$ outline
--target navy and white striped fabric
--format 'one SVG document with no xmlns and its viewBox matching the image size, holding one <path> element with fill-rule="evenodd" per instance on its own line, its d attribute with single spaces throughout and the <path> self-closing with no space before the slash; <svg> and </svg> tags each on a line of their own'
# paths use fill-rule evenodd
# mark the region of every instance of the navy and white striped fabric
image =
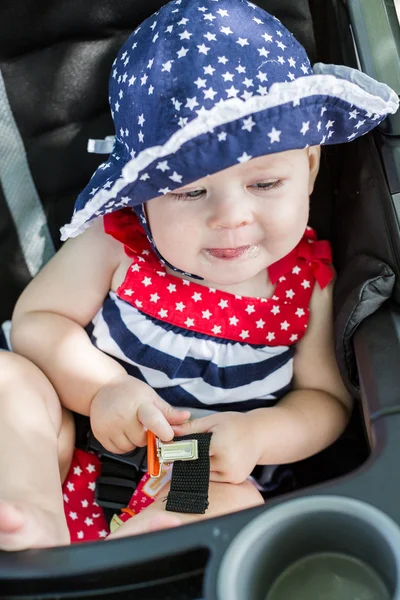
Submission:
<svg viewBox="0 0 400 600">
<path fill-rule="evenodd" d="M 120 361 L 130 374 L 148 383 L 158 394 L 172 405 L 217 410 L 248 410 L 265 406 L 272 406 L 290 390 L 293 372 L 294 347 L 278 346 L 273 347 L 252 345 L 222 340 L 177 327 L 151 318 L 117 297 L 114 292 L 110 292 L 102 307 L 93 320 L 92 341 L 100 349 Z"/>
</svg>

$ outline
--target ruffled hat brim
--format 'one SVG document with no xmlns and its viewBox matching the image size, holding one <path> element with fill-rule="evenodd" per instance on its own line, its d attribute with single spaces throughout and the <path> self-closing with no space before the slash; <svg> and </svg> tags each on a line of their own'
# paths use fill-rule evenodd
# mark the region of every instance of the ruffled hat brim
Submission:
<svg viewBox="0 0 400 600">
<path fill-rule="evenodd" d="M 117 141 L 107 161 L 100 165 L 87 186 L 78 197 L 71 222 L 61 229 L 61 240 L 79 235 L 95 218 L 127 206 L 133 207 L 201 178 L 258 156 L 316 145 L 338 144 L 351 141 L 375 128 L 388 115 L 397 111 L 399 103 L 398 95 L 388 86 L 378 82 L 361 72 L 349 67 L 316 63 L 313 74 L 287 82 L 274 83 L 264 95 L 254 95 L 245 101 L 237 97 L 218 102 L 211 110 L 199 112 L 198 116 L 173 133 L 164 144 L 146 148 L 133 157 L 128 154 L 126 148 Z"/>
</svg>

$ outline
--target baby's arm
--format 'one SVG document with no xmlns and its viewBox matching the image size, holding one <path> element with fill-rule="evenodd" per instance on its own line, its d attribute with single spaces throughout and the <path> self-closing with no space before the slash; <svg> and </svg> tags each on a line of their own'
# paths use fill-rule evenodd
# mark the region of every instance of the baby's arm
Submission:
<svg viewBox="0 0 400 600">
<path fill-rule="evenodd" d="M 348 422 L 352 405 L 351 399 L 341 379 L 334 352 L 332 294 L 333 282 L 323 290 L 316 284 L 310 304 L 310 318 L 306 334 L 297 345 L 294 361 L 294 388 L 273 408 L 257 409 L 248 413 L 255 438 L 262 451 L 258 464 L 281 464 L 294 462 L 315 454 L 334 442 L 344 430 Z"/>
<path fill-rule="evenodd" d="M 113 274 L 121 260 L 123 249 L 121 244 L 103 232 L 102 219 L 98 219 L 92 227 L 76 238 L 69 240 L 27 287 L 18 301 L 13 314 L 11 338 L 13 349 L 39 366 L 52 382 L 64 406 L 85 415 L 89 414 L 90 402 L 100 388 L 115 378 L 124 374 L 125 370 L 115 361 L 94 347 L 84 329 L 99 309 L 110 287 Z"/>
<path fill-rule="evenodd" d="M 92 428 L 98 440 L 109 450 L 115 452 L 126 452 L 138 445 L 145 445 L 145 427 L 149 428 L 164 440 L 172 439 L 173 433 L 170 423 L 180 423 L 188 418 L 189 414 L 173 408 L 160 398 L 147 384 L 128 375 L 125 370 L 118 362 L 95 347 L 91 342 L 84 328 L 100 308 L 110 288 L 113 276 L 124 255 L 123 245 L 104 233 L 102 220 L 98 219 L 86 232 L 74 239 L 68 241 L 25 290 L 15 308 L 12 326 L 12 345 L 16 352 L 28 358 L 38 366 L 51 381 L 61 402 L 65 407 L 84 415 L 90 415 Z"/>
</svg>

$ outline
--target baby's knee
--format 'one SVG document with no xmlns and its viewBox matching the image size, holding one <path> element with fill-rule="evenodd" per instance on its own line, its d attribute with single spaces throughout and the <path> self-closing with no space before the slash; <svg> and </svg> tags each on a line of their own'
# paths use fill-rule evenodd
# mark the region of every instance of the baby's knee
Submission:
<svg viewBox="0 0 400 600">
<path fill-rule="evenodd" d="M 67 476 L 72 460 L 75 443 L 75 426 L 72 413 L 63 407 L 62 412 L 62 422 L 60 432 L 58 438 L 58 458 L 61 481 L 63 482 Z"/>
<path fill-rule="evenodd" d="M 218 483 L 219 484 L 210 483 L 210 489 L 209 493 L 210 499 L 210 504 L 217 505 L 225 504 L 226 508 L 226 512 L 234 512 L 259 505 L 263 504 L 264 500 L 261 494 L 251 482 L 247 480 L 240 484 Z"/>
</svg>

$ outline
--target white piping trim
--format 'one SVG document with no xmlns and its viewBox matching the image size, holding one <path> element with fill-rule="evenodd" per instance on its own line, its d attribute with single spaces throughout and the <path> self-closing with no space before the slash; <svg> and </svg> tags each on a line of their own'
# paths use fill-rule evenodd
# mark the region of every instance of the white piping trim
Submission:
<svg viewBox="0 0 400 600">
<path fill-rule="evenodd" d="M 358 84 L 349 81 L 350 73 L 345 72 L 349 77 L 343 78 L 328 74 L 319 74 L 300 77 L 293 81 L 274 83 L 266 96 L 253 96 L 245 101 L 238 98 L 232 98 L 216 105 L 208 111 L 201 114 L 171 136 L 164 145 L 154 146 L 146 149 L 125 164 L 121 172 L 121 176 L 109 190 L 102 189 L 80 210 L 76 212 L 70 223 L 61 228 L 61 240 L 77 236 L 89 226 L 87 222 L 105 203 L 116 197 L 123 188 L 137 180 L 139 173 L 156 160 L 177 152 L 185 143 L 217 127 L 255 113 L 284 104 L 317 95 L 337 97 L 368 112 L 381 115 L 396 112 L 398 105 L 398 97 L 386 84 L 382 84 L 356 71 L 358 77 L 353 76 Z M 333 72 L 335 65 L 323 65 Z M 317 68 L 321 68 L 320 62 Z"/>
</svg>

